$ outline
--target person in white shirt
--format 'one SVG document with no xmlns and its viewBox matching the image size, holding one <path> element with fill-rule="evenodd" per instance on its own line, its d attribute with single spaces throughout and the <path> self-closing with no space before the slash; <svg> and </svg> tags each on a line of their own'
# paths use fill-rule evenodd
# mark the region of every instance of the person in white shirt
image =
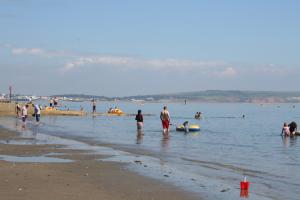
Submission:
<svg viewBox="0 0 300 200">
<path fill-rule="evenodd" d="M 28 104 L 27 104 L 23 106 L 22 109 L 22 114 L 21 112 L 22 116 L 22 121 L 25 122 L 27 118 L 28 114 L 28 106 L 29 108 Z"/>
</svg>

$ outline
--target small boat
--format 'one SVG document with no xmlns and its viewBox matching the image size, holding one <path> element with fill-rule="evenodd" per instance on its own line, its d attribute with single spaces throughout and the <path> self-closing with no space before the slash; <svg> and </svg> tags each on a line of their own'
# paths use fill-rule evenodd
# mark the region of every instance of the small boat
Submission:
<svg viewBox="0 0 300 200">
<path fill-rule="evenodd" d="M 123 111 L 117 108 L 115 109 L 111 109 L 113 110 L 108 111 L 108 114 L 118 115 L 122 115 L 125 114 Z"/>
<path fill-rule="evenodd" d="M 189 132 L 201 131 L 200 130 L 200 126 L 198 125 L 189 125 Z M 178 126 L 176 127 L 176 131 L 185 131 L 185 129 L 183 125 Z"/>
<path fill-rule="evenodd" d="M 33 99 L 27 96 L 17 96 L 15 97 L 14 97 L 10 100 L 17 102 L 31 102 L 32 100 Z"/>
</svg>

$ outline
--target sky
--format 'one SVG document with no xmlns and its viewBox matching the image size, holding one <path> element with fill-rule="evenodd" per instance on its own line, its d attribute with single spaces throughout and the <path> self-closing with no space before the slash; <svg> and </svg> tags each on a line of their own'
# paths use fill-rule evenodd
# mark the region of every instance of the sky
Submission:
<svg viewBox="0 0 300 200">
<path fill-rule="evenodd" d="M 0 93 L 8 93 L 8 88 L 11 84 L 14 93 L 40 95 L 69 94 L 73 93 L 112 96 L 123 96 L 149 94 L 161 94 L 178 92 L 208 90 L 242 90 L 299 91 L 298 82 L 300 74 L 300 1 L 296 0 L 184 0 L 62 0 L 0 0 Z"/>
</svg>

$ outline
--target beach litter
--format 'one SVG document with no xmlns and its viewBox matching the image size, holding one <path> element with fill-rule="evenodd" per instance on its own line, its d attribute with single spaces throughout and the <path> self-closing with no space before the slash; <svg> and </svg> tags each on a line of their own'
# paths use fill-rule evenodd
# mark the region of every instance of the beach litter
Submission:
<svg viewBox="0 0 300 200">
<path fill-rule="evenodd" d="M 244 180 L 240 182 L 240 197 L 248 198 L 249 194 L 250 182 L 246 180 L 248 179 L 245 177 L 244 176 Z"/>
</svg>

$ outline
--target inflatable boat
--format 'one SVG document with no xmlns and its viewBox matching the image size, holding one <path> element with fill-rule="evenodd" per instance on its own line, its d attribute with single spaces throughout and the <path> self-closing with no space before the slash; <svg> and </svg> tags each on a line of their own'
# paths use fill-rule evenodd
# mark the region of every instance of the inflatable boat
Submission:
<svg viewBox="0 0 300 200">
<path fill-rule="evenodd" d="M 201 131 L 200 130 L 200 126 L 198 125 L 189 125 L 189 132 Z M 181 125 L 176 127 L 176 131 L 185 131 L 184 127 L 185 126 Z"/>
<path fill-rule="evenodd" d="M 113 109 L 109 111 L 108 110 L 108 114 L 112 114 L 119 115 L 125 114 L 122 110 L 115 108 L 117 109 Z"/>
</svg>

